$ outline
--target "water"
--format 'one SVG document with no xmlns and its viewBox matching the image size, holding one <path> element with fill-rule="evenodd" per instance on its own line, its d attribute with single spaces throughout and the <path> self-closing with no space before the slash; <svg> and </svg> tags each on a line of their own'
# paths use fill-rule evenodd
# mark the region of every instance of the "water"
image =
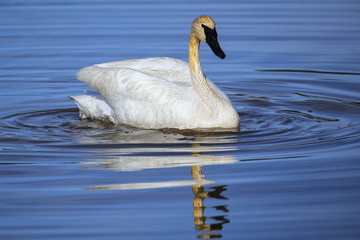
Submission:
<svg viewBox="0 0 360 240">
<path fill-rule="evenodd" d="M 1 63 L 0 82 L 0 204 L 0 239 L 185 239 L 208 238 L 239 239 L 360 239 L 360 167 L 359 160 L 360 138 L 360 5 L 358 1 L 233 1 L 227 2 L 209 1 L 155 2 L 131 1 L 43 1 L 8 1 L 0 2 L 0 59 Z M 77 108 L 67 96 L 80 94 L 91 89 L 75 79 L 76 70 L 93 64 L 125 59 L 165 56 L 187 60 L 189 31 L 192 20 L 202 14 L 209 14 L 216 20 L 220 43 L 227 56 L 225 60 L 217 59 L 204 43 L 201 48 L 202 69 L 231 99 L 241 118 L 241 131 L 236 133 L 197 134 L 164 130 L 155 131 L 130 128 L 93 121 L 79 121 Z"/>
</svg>

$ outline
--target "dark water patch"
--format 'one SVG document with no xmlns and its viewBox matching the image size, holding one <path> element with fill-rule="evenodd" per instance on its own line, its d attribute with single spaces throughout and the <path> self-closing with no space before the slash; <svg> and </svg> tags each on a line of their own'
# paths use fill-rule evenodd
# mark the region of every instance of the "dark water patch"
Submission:
<svg viewBox="0 0 360 240">
<path fill-rule="evenodd" d="M 311 119 L 320 123 L 323 122 L 334 122 L 341 121 L 338 119 L 334 119 L 328 118 L 317 116 L 315 116 L 311 114 L 298 111 L 290 110 L 280 110 L 276 112 L 279 113 L 285 113 L 287 114 L 300 116 L 306 118 Z"/>
</svg>

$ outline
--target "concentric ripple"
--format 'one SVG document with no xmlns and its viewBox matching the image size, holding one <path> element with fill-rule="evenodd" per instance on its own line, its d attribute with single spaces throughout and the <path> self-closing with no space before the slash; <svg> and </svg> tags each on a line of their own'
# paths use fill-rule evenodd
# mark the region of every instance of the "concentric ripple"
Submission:
<svg viewBox="0 0 360 240">
<path fill-rule="evenodd" d="M 245 148 L 260 151 L 270 148 L 310 145 L 323 142 L 335 141 L 348 138 L 358 137 L 359 125 L 356 120 L 356 112 L 360 110 L 358 103 L 344 101 L 304 95 L 299 99 L 298 94 L 288 93 L 296 96 L 296 101 L 290 101 L 286 98 L 265 98 L 260 95 L 269 95 L 268 91 L 257 92 L 258 96 L 251 95 L 252 90 L 248 88 L 249 94 L 231 96 L 232 100 L 238 107 L 241 123 L 241 128 L 239 132 L 223 133 L 202 133 L 167 130 L 145 130 L 91 120 L 79 120 L 78 115 L 78 110 L 74 108 L 46 110 L 23 112 L 5 116 L 1 118 L 0 130 L 2 134 L 1 141 L 5 143 L 9 141 L 21 143 L 40 143 L 44 144 L 49 143 L 61 146 L 71 145 L 75 143 L 92 144 L 92 148 L 112 148 L 114 144 L 138 144 L 126 152 L 146 153 L 153 154 L 160 148 L 168 154 L 172 152 L 194 152 L 193 145 L 189 150 L 185 150 L 189 144 L 209 144 L 213 147 L 209 149 L 197 149 L 198 152 L 209 152 L 234 151 Z M 151 147 L 145 145 L 151 143 Z M 163 144 L 173 144 L 168 146 Z"/>
</svg>

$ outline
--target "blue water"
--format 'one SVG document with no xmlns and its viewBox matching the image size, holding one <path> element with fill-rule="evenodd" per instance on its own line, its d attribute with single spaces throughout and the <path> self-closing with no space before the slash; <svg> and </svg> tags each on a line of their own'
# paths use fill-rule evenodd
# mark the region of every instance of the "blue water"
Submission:
<svg viewBox="0 0 360 240">
<path fill-rule="evenodd" d="M 4 0 L 0 5 L 0 239 L 185 239 L 208 238 L 239 239 L 360 239 L 360 233 L 360 1 L 338 1 L 183 1 L 179 3 L 168 1 L 86 1 Z M 192 20 L 203 13 L 216 20 L 220 44 L 227 56 L 224 60 L 218 59 L 204 43 L 201 47 L 201 61 L 204 72 L 228 95 L 241 118 L 241 131 L 234 133 L 199 133 L 136 129 L 97 121 L 79 120 L 77 107 L 68 97 L 92 90 L 74 77 L 78 69 L 94 64 L 119 60 L 163 56 L 178 58 L 187 61 L 189 32 Z"/>
</svg>

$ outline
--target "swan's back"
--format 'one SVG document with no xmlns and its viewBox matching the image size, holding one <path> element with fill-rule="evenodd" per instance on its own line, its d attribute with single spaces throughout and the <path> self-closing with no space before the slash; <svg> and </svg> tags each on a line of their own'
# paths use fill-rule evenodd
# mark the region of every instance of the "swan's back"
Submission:
<svg viewBox="0 0 360 240">
<path fill-rule="evenodd" d="M 81 69 L 76 75 L 79 80 L 89 84 L 91 88 L 98 90 L 105 99 L 110 101 L 113 98 L 120 98 L 125 101 L 129 99 L 139 101 L 155 101 L 159 101 L 163 98 L 162 102 L 171 101 L 179 94 L 191 100 L 190 92 L 191 82 L 190 74 L 188 64 L 180 60 L 169 58 L 150 58 L 146 59 L 132 60 L 113 62 L 95 65 Z"/>
<path fill-rule="evenodd" d="M 150 58 L 130 60 L 118 61 L 100 64 L 93 65 L 100 68 L 111 69 L 118 69 L 123 68 L 130 69 L 146 74 L 150 75 L 167 80 L 173 82 L 191 82 L 189 66 L 186 62 L 177 59 L 164 57 L 160 57 L 156 58 Z M 84 82 L 88 83 L 87 82 L 87 78 L 84 78 Z"/>
</svg>

